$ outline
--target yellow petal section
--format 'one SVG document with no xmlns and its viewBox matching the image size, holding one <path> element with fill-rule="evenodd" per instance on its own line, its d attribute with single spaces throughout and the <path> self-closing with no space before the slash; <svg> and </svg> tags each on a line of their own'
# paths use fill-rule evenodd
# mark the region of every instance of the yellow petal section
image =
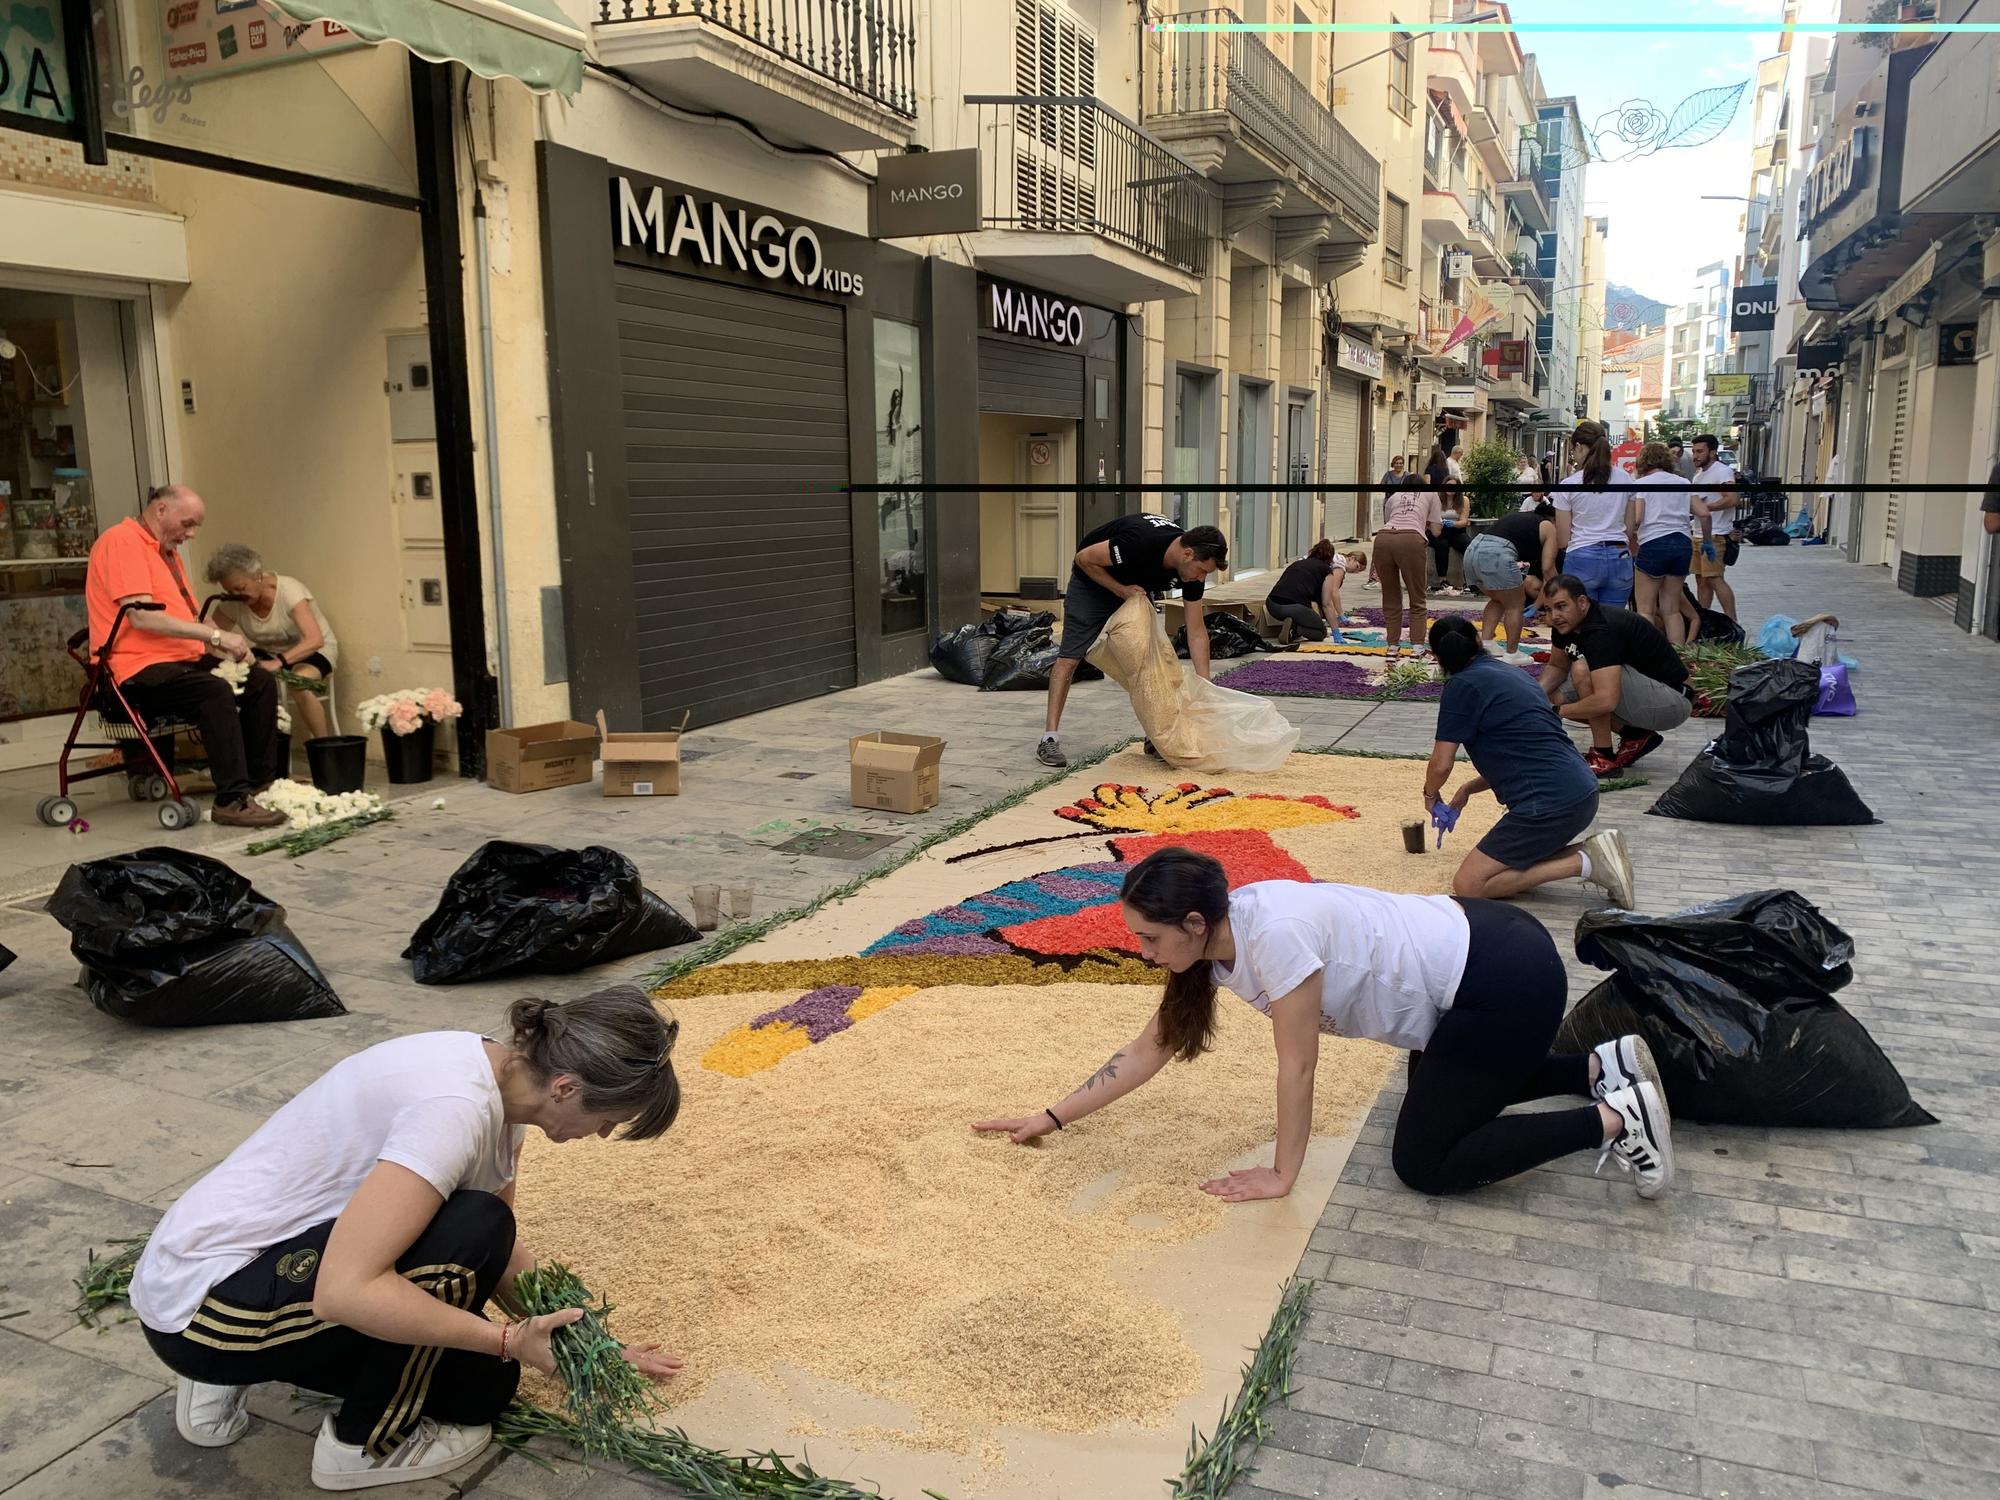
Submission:
<svg viewBox="0 0 2000 1500">
<path fill-rule="evenodd" d="M 787 1021 L 778 1021 L 762 1026 L 740 1025 L 722 1036 L 702 1055 L 701 1064 L 705 1069 L 742 1079 L 770 1068 L 787 1056 L 808 1046 L 810 1039 L 806 1028 Z"/>
</svg>

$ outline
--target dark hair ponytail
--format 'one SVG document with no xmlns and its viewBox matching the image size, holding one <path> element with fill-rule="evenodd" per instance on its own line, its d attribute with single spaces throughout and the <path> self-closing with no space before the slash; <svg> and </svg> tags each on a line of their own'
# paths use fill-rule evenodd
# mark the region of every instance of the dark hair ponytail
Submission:
<svg viewBox="0 0 2000 1500">
<path fill-rule="evenodd" d="M 511 1046 L 542 1084 L 560 1073 L 576 1078 L 585 1110 L 627 1119 L 621 1139 L 644 1140 L 663 1134 L 676 1119 L 682 1093 L 670 1059 L 679 1023 L 662 1017 L 643 990 L 631 984 L 615 986 L 562 1003 L 528 997 L 514 1002 L 507 1012 Z"/>
<path fill-rule="evenodd" d="M 1120 898 L 1149 922 L 1184 928 L 1190 916 L 1201 916 L 1210 934 L 1227 918 L 1229 891 L 1224 869 L 1216 859 L 1181 847 L 1168 847 L 1146 856 L 1125 875 Z M 1216 987 L 1211 962 L 1203 958 L 1182 973 L 1169 973 L 1159 1012 L 1160 1040 L 1172 1057 L 1190 1061 L 1209 1048 L 1215 1028 Z"/>
<path fill-rule="evenodd" d="M 1448 677 L 1463 671 L 1483 654 L 1478 630 L 1468 617 L 1453 615 L 1441 617 L 1432 624 L 1428 636 L 1429 648 Z"/>
<path fill-rule="evenodd" d="M 1610 481 L 1612 470 L 1612 455 L 1607 430 L 1595 421 L 1585 421 L 1578 424 L 1573 433 L 1571 441 L 1573 445 L 1586 447 L 1588 452 L 1581 467 L 1582 482 L 1586 487 L 1600 489 Z"/>
<path fill-rule="evenodd" d="M 1330 539 L 1320 538 L 1309 550 L 1307 557 L 1329 563 L 1333 560 L 1336 551 L 1335 546 Z"/>
</svg>

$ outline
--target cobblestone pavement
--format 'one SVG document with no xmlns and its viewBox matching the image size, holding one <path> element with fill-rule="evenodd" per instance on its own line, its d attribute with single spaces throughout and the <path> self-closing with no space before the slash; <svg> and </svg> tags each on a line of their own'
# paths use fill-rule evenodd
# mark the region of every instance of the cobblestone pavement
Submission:
<svg viewBox="0 0 2000 1500">
<path fill-rule="evenodd" d="M 2000 1087 L 1991 926 L 1973 915 L 1995 883 L 2000 784 L 1984 753 L 2000 728 L 2000 654 L 1952 629 L 1948 616 L 1818 549 L 1748 556 L 1738 582 L 1746 617 L 1836 609 L 1858 673 L 1859 719 L 1815 723 L 1815 745 L 1848 769 L 1886 823 L 1860 830 L 1732 830 L 1638 816 L 1708 732 L 1690 724 L 1647 764 L 1655 785 L 1607 800 L 1635 845 L 1642 907 L 1656 911 L 1762 885 L 1796 885 L 1856 936 L 1858 977 L 1846 997 L 1943 1124 L 1892 1134 L 1681 1129 L 1682 1187 L 1657 1205 L 1589 1175 L 1585 1158 L 1458 1200 L 1423 1199 L 1392 1181 L 1385 1146 L 1397 1099 L 1385 1094 L 1301 1268 L 1322 1283 L 1292 1396 L 1241 1495 L 1570 1497 L 1604 1489 L 1624 1497 L 1993 1496 L 2000 1481 L 2000 1190 L 1987 1185 L 2000 1133 L 1980 1112 Z M 107 1493 L 138 1497 L 305 1495 L 312 1419 L 266 1389 L 251 1434 L 230 1450 L 193 1451 L 174 1437 L 166 1377 L 129 1323 L 96 1334 L 66 1312 L 85 1247 L 140 1230 L 282 1101 L 346 1052 L 410 1029 L 494 1025 L 515 983 L 416 990 L 397 954 L 449 871 L 487 837 L 613 844 L 676 904 L 694 879 L 753 886 L 758 912 L 793 906 L 867 867 L 773 849 L 806 820 L 900 836 L 878 859 L 1042 774 L 1032 757 L 1040 698 L 971 693 L 924 672 L 691 735 L 686 795 L 672 802 L 605 801 L 587 787 L 516 798 L 456 781 L 404 801 L 397 821 L 297 862 L 235 859 L 280 902 L 353 1011 L 334 1021 L 185 1032 L 136 1032 L 94 1012 L 70 986 L 75 968 L 38 898 L 66 860 L 164 840 L 155 828 L 106 818 L 92 835 L 10 843 L 0 940 L 22 957 L 0 980 L 0 1244 L 0 1389 L 0 1489 L 11 1500 Z M 948 734 L 943 804 L 916 819 L 862 812 L 846 805 L 846 737 L 876 727 Z M 1429 747 L 1434 709 L 1292 699 L 1282 705 L 1311 745 L 1412 752 Z M 415 1494 L 474 1493 L 488 1500 L 627 1499 L 660 1492 L 629 1480 L 496 1458 Z M 1073 754 L 1132 732 L 1124 697 L 1106 683 L 1078 689 L 1065 730 Z M 1565 938 L 1586 903 L 1576 887 L 1534 896 L 1535 914 Z M 0 817 L 27 819 L 33 798 L 0 784 Z M 625 976 L 600 970 L 546 986 L 560 996 Z M 232 859 L 247 840 L 213 839 L 202 847 Z"/>
</svg>

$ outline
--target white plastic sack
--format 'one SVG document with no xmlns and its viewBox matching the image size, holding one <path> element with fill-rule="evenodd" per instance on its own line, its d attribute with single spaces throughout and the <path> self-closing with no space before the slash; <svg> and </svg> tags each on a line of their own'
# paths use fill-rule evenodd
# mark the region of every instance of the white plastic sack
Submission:
<svg viewBox="0 0 2000 1500">
<path fill-rule="evenodd" d="M 1829 665 L 1840 661 L 1835 628 L 1823 622 L 1810 625 L 1798 638 L 1796 659 L 1815 665 Z"/>
<path fill-rule="evenodd" d="M 1150 599 L 1135 596 L 1115 612 L 1086 658 L 1127 690 L 1139 723 L 1158 754 L 1174 768 L 1205 773 L 1275 770 L 1295 750 L 1301 733 L 1280 715 L 1268 699 L 1217 686 L 1201 678 L 1175 654 Z"/>
</svg>

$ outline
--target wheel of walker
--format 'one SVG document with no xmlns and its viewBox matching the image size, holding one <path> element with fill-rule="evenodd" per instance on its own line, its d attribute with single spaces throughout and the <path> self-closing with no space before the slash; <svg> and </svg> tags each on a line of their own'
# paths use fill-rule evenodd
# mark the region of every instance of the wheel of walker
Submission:
<svg viewBox="0 0 2000 1500">
<path fill-rule="evenodd" d="M 186 799 L 167 801 L 161 803 L 157 811 L 157 817 L 162 827 L 169 830 L 177 830 L 191 826 L 199 821 L 200 811 L 194 803 Z"/>
<path fill-rule="evenodd" d="M 141 775 L 128 775 L 127 782 L 129 799 L 135 802 L 143 802 L 149 800 L 147 785 L 147 779 Z"/>
<path fill-rule="evenodd" d="M 77 809 L 73 800 L 65 796 L 57 795 L 42 799 L 37 808 L 37 818 L 46 825 L 53 827 L 64 827 L 77 817 Z"/>
<path fill-rule="evenodd" d="M 156 801 L 165 801 L 170 795 L 172 789 L 166 778 L 158 773 L 145 778 L 145 792 L 147 800 Z"/>
</svg>

